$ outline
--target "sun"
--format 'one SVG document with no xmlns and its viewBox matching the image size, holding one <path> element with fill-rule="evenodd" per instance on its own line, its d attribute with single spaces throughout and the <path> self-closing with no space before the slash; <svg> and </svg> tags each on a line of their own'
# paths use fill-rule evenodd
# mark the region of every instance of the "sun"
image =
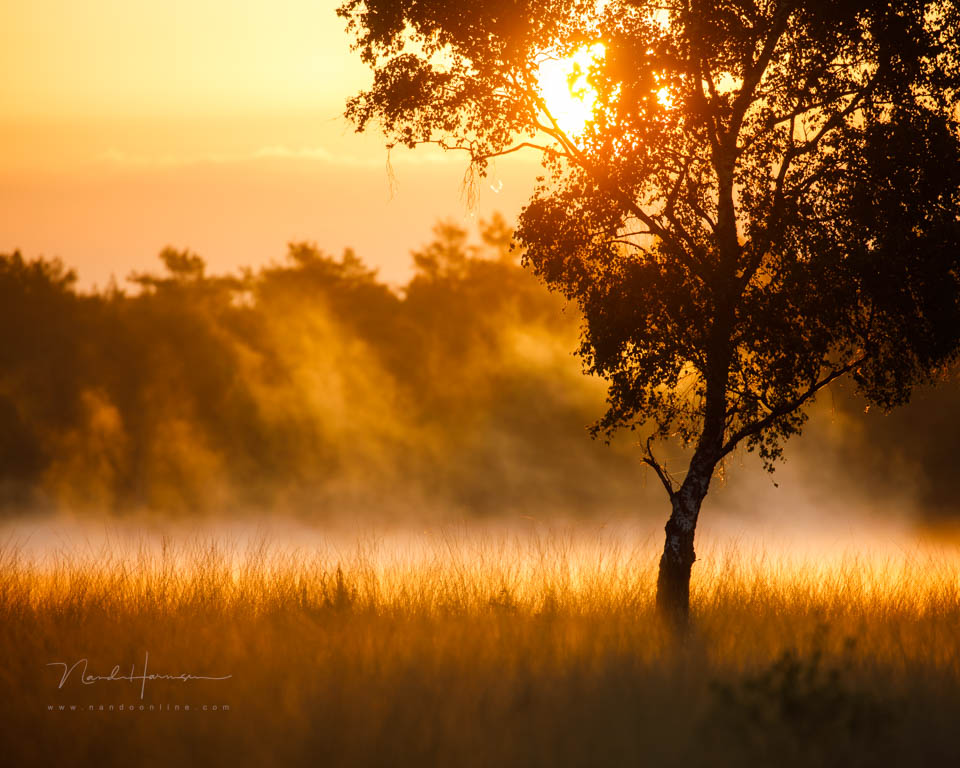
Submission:
<svg viewBox="0 0 960 768">
<path fill-rule="evenodd" d="M 566 57 L 545 59 L 538 67 L 538 86 L 547 110 L 560 129 L 569 136 L 577 136 L 582 134 L 593 115 L 597 94 L 587 79 L 590 68 L 602 61 L 606 52 L 603 44 L 598 42 L 581 48 Z"/>
</svg>

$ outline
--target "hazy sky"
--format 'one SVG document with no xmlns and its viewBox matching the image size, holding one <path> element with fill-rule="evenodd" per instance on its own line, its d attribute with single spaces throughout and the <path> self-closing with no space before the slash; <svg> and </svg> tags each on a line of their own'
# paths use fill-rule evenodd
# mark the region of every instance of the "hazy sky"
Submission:
<svg viewBox="0 0 960 768">
<path fill-rule="evenodd" d="M 397 186 L 390 188 L 383 142 L 376 136 L 357 136 L 341 117 L 345 99 L 365 85 L 369 74 L 350 49 L 334 0 L 35 0 L 0 5 L 0 229 L 0 252 L 19 247 L 27 255 L 57 256 L 78 269 L 85 285 L 156 265 L 156 254 L 166 244 L 194 249 L 218 270 L 281 258 L 289 240 L 311 240 L 333 252 L 351 244 L 389 280 L 403 280 L 409 267 L 408 250 L 426 241 L 437 217 L 451 216 L 466 222 L 499 209 L 512 217 L 529 194 L 536 158 L 509 158 L 482 184 L 478 209 L 468 212 L 460 192 L 466 162 L 463 157 L 422 150 L 393 152 Z"/>
</svg>

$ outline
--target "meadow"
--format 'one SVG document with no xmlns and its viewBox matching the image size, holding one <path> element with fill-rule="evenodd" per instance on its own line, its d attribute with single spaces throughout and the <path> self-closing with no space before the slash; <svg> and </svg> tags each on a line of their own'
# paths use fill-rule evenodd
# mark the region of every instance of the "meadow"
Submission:
<svg viewBox="0 0 960 768">
<path fill-rule="evenodd" d="M 960 557 L 948 547 L 923 545 L 797 550 L 719 539 L 702 542 L 694 575 L 694 632 L 680 640 L 658 623 L 653 607 L 658 543 L 628 528 L 529 528 L 520 531 L 449 528 L 428 532 L 324 536 L 221 535 L 101 536 L 42 544 L 8 534 L 0 552 L 0 728 L 6 765 L 425 765 L 452 766 L 927 765 L 956 764 L 960 687 Z M 123 676 L 142 672 L 147 652 L 150 674 L 227 676 L 227 680 L 97 680 L 84 685 L 78 669 L 58 688 L 67 665 L 87 658 L 87 673 L 107 678 L 115 665 Z"/>
</svg>

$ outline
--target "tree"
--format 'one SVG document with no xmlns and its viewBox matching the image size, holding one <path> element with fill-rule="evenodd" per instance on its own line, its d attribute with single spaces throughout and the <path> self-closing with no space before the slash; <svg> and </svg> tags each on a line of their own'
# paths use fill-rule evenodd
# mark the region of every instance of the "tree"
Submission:
<svg viewBox="0 0 960 768">
<path fill-rule="evenodd" d="M 805 408 L 831 381 L 850 376 L 867 401 L 888 408 L 904 403 L 917 383 L 933 380 L 956 358 L 960 339 L 960 147 L 956 100 L 960 82 L 960 13 L 956 0 L 657 0 L 496 0 L 464 4 L 438 0 L 346 0 L 339 10 L 374 75 L 371 87 L 348 102 L 347 113 L 360 130 L 377 123 L 390 145 L 432 144 L 468 152 L 472 168 L 482 175 L 489 159 L 524 148 L 541 152 L 544 170 L 515 234 L 528 264 L 546 284 L 579 304 L 584 317 L 580 354 L 587 370 L 609 380 L 608 410 L 592 429 L 603 436 L 623 427 L 642 431 L 643 460 L 655 472 L 672 502 L 656 592 L 660 611 L 685 624 L 697 518 L 716 467 L 739 445 L 756 452 L 769 470 L 780 457 L 784 440 L 802 429 Z M 591 118 L 580 126 L 563 117 L 541 83 L 545 61 L 571 61 L 569 83 L 590 95 Z M 671 438 L 691 448 L 683 479 L 672 475 L 654 449 Z"/>
</svg>

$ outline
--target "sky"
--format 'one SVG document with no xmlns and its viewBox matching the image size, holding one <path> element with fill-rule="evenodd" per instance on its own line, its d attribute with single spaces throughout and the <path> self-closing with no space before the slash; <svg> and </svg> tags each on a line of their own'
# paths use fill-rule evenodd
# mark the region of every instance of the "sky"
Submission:
<svg viewBox="0 0 960 768">
<path fill-rule="evenodd" d="M 438 218 L 452 218 L 465 225 L 499 210 L 512 219 L 529 195 L 537 166 L 534 156 L 504 158 L 481 185 L 478 205 L 468 208 L 461 189 L 467 163 L 462 155 L 423 149 L 394 151 L 390 159 L 396 179 L 391 183 L 383 140 L 375 134 L 358 135 L 342 116 L 345 100 L 365 86 L 371 76 L 349 45 L 342 20 L 335 16 L 335 0 L 44 0 L 0 4 L 0 253 L 18 248 L 27 256 L 58 257 L 78 271 L 82 286 L 104 285 L 112 276 L 121 282 L 130 272 L 156 268 L 158 253 L 166 244 L 199 252 L 215 272 L 282 259 L 289 241 L 311 241 L 334 254 L 350 245 L 389 282 L 403 282 L 410 273 L 409 251 L 427 242 Z"/>
</svg>

